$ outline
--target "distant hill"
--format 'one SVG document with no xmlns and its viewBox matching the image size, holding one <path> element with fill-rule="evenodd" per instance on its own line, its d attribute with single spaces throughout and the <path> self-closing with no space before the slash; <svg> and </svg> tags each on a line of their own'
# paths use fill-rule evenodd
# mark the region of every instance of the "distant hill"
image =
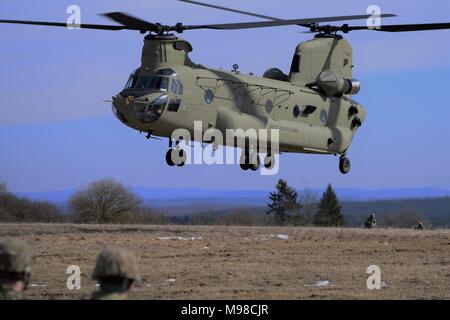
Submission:
<svg viewBox="0 0 450 320">
<path fill-rule="evenodd" d="M 214 203 L 236 205 L 265 205 L 268 195 L 271 190 L 225 190 L 203 189 L 150 188 L 141 188 L 137 187 L 131 189 L 146 201 L 157 207 L 184 204 L 210 204 Z M 394 189 L 369 189 L 347 188 L 336 188 L 336 192 L 341 200 L 363 201 L 374 200 L 441 197 L 450 196 L 450 190 L 435 188 L 416 188 Z M 66 189 L 68 190 L 41 192 L 17 192 L 16 194 L 25 196 L 35 200 L 45 200 L 58 203 L 66 202 L 74 192 L 74 189 Z M 319 198 L 324 189 L 313 189 Z M 300 197 L 303 190 L 299 190 Z"/>
</svg>

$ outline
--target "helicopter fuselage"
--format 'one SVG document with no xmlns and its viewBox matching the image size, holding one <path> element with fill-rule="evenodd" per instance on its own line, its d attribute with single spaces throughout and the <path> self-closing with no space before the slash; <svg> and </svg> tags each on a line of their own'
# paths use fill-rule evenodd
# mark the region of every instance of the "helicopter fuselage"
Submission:
<svg viewBox="0 0 450 320">
<path fill-rule="evenodd" d="M 113 98 L 113 108 L 116 115 L 126 125 L 139 131 L 152 133 L 152 135 L 170 138 L 174 130 L 181 128 L 188 130 L 194 138 L 194 122 L 201 122 L 203 132 L 213 127 L 224 133 L 228 129 L 268 129 L 279 129 L 279 152 L 315 153 L 324 154 L 345 154 L 350 146 L 354 134 L 365 118 L 365 109 L 349 96 L 328 97 L 318 90 L 290 82 L 243 74 L 236 70 L 230 72 L 206 67 L 192 63 L 187 56 L 190 44 L 181 39 L 168 39 L 147 39 L 144 47 L 141 67 L 131 76 L 126 88 Z M 231 145 L 229 141 L 223 143 Z"/>
</svg>

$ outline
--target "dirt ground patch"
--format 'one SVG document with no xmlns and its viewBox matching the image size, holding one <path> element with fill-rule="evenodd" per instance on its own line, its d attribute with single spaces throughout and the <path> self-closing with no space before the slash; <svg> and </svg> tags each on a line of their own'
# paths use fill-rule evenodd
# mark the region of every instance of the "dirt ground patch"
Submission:
<svg viewBox="0 0 450 320">
<path fill-rule="evenodd" d="M 33 246 L 36 256 L 36 262 L 28 291 L 28 299 L 72 299 L 87 298 L 95 288 L 95 283 L 90 277 L 98 252 L 106 246 L 118 246 L 132 250 L 138 256 L 141 281 L 134 289 L 131 295 L 132 299 L 450 299 L 450 230 L 429 230 L 423 231 L 392 229 L 369 230 L 332 228 L 168 226 L 134 226 L 50 224 L 0 224 L 0 238 L 17 237 L 24 239 Z M 82 290 L 68 291 L 66 268 L 70 265 L 79 265 L 82 271 Z M 368 290 L 366 284 L 368 276 L 366 272 L 369 265 L 380 266 L 383 285 L 382 290 Z"/>
</svg>

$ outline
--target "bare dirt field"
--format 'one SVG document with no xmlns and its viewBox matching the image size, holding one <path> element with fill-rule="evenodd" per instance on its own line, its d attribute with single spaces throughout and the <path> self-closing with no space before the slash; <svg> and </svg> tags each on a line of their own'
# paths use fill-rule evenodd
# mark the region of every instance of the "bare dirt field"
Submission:
<svg viewBox="0 0 450 320">
<path fill-rule="evenodd" d="M 423 231 L 392 229 L 364 230 L 360 229 L 271 227 L 143 226 L 20 224 L 0 224 L 0 238 L 19 237 L 27 241 L 33 246 L 36 256 L 36 261 L 28 293 L 28 299 L 70 299 L 87 298 L 95 287 L 90 275 L 98 253 L 102 248 L 112 245 L 127 248 L 135 252 L 140 264 L 141 281 L 134 289 L 131 295 L 132 299 L 450 299 L 450 230 L 433 230 Z M 67 278 L 66 269 L 69 265 L 79 265 L 82 271 L 81 290 L 68 290 L 66 284 Z M 369 265 L 377 265 L 381 268 L 382 290 L 368 290 L 366 284 L 368 276 L 366 272 Z"/>
</svg>

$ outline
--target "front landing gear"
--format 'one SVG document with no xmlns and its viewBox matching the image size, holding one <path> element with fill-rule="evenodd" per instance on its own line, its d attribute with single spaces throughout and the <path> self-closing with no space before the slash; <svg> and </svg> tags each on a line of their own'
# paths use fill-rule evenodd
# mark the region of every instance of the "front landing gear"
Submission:
<svg viewBox="0 0 450 320">
<path fill-rule="evenodd" d="M 351 166 L 350 160 L 345 156 L 341 156 L 339 162 L 339 169 L 342 174 L 348 174 L 350 170 Z"/>
<path fill-rule="evenodd" d="M 181 167 L 185 165 L 187 156 L 185 151 L 184 150 L 179 148 L 174 148 L 176 149 L 169 149 L 166 154 L 166 163 L 170 166 L 175 166 Z"/>
<path fill-rule="evenodd" d="M 184 166 L 187 160 L 187 156 L 185 151 L 181 148 L 179 146 L 177 140 L 175 148 L 172 148 L 172 142 L 170 139 L 169 144 L 169 150 L 167 151 L 165 159 L 166 159 L 166 163 L 170 166 L 176 166 L 180 167 Z"/>
</svg>

